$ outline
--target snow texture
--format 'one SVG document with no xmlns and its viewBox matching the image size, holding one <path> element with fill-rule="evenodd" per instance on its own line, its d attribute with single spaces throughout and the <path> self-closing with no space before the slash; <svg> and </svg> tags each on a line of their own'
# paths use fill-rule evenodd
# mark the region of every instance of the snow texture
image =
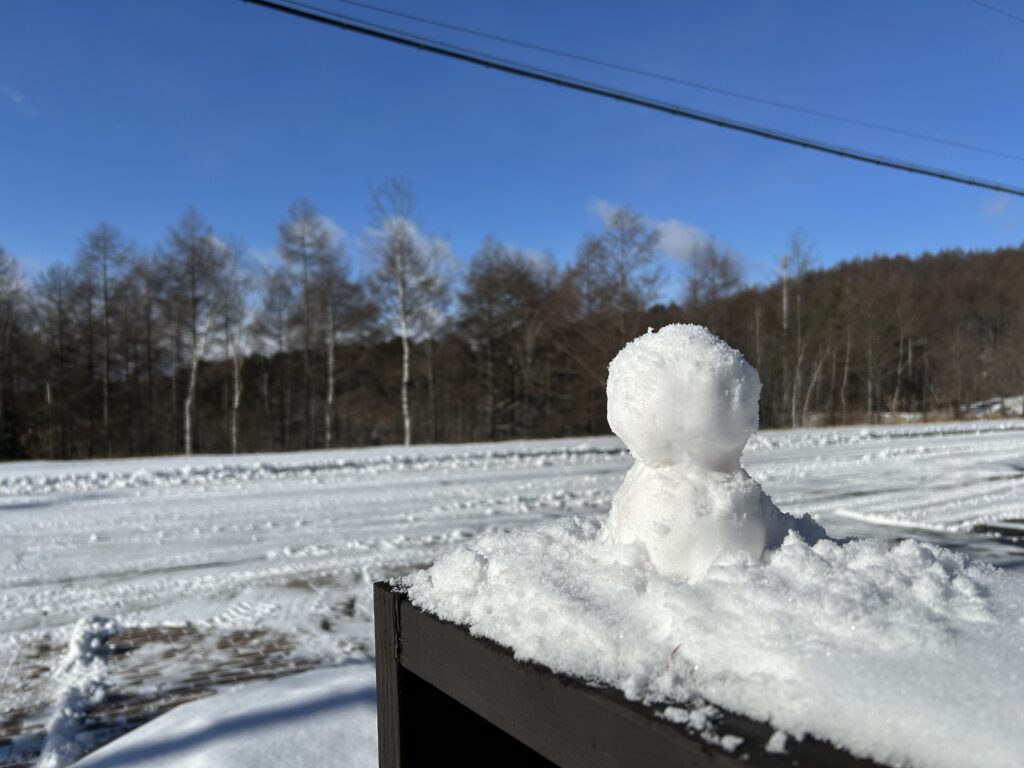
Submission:
<svg viewBox="0 0 1024 768">
<path fill-rule="evenodd" d="M 114 617 L 127 629 L 193 626 L 199 637 L 184 654 L 162 655 L 174 646 L 155 643 L 96 666 L 107 698 L 145 698 L 157 690 L 177 687 L 197 673 L 213 674 L 232 659 L 231 633 L 270 632 L 294 648 L 278 662 L 287 673 L 291 659 L 310 659 L 330 666 L 372 649 L 372 581 L 412 572 L 483 534 L 529 529 L 564 516 L 606 518 L 614 496 L 634 460 L 617 437 L 595 437 L 476 444 L 348 449 L 302 452 L 82 461 L 0 463 L 0 708 L 21 738 L 0 746 L 0 764 L 34 761 L 42 745 L 40 732 L 60 708 L 67 690 L 58 672 L 80 619 L 100 615 Z M 1013 569 L 1024 565 L 1019 537 L 1024 536 L 1024 420 L 965 422 L 758 432 L 748 441 L 742 464 L 781 508 L 795 515 L 810 514 L 834 536 L 920 537 Z M 144 666 L 156 675 L 140 681 L 134 672 Z"/>
<path fill-rule="evenodd" d="M 607 523 L 578 517 L 527 530 L 482 535 L 401 582 L 415 605 L 511 648 L 517 656 L 581 678 L 621 689 L 629 698 L 664 706 L 662 716 L 685 725 L 729 752 L 742 747 L 736 737 L 715 732 L 716 706 L 771 723 L 777 730 L 765 747 L 784 751 L 787 737 L 809 733 L 881 762 L 925 768 L 1020 765 L 1024 735 L 1017 722 L 1024 703 L 1020 655 L 1024 649 L 1024 579 L 933 545 L 907 540 L 894 545 L 879 540 L 833 541 L 812 521 L 783 515 L 739 464 L 739 456 L 756 426 L 758 377 L 741 356 L 700 327 L 671 326 L 630 343 L 609 367 L 609 422 L 637 459 L 612 503 Z"/>
<path fill-rule="evenodd" d="M 707 702 L 766 722 L 796 737 L 809 733 L 885 763 L 925 767 L 1019 766 L 1024 742 L 1018 719 L 1024 708 L 1024 578 L 932 545 L 909 540 L 893 545 L 877 540 L 807 544 L 794 533 L 760 562 L 741 552 L 710 567 L 699 581 L 666 576 L 653 566 L 641 544 L 625 547 L 610 538 L 599 521 L 576 518 L 530 530 L 484 535 L 404 581 L 413 604 L 511 648 L 517 656 L 590 681 L 618 687 L 630 698 L 650 703 Z"/>
<path fill-rule="evenodd" d="M 324 669 L 225 690 L 213 696 L 184 704 L 107 745 L 76 764 L 76 768 L 127 768 L 131 766 L 154 768 L 265 768 L 330 765 L 340 768 L 365 768 L 377 764 L 377 742 L 374 667 L 369 664 L 354 664 L 332 669 Z"/>
</svg>

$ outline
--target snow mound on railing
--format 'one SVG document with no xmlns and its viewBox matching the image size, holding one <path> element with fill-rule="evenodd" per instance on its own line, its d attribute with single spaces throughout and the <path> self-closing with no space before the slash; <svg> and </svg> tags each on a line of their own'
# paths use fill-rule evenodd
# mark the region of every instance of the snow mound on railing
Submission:
<svg viewBox="0 0 1024 768">
<path fill-rule="evenodd" d="M 892 546 L 875 540 L 807 544 L 795 533 L 757 562 L 744 553 L 711 566 L 696 582 L 661 575 L 640 543 L 625 547 L 609 539 L 599 522 L 575 518 L 530 531 L 486 534 L 403 582 L 414 605 L 512 649 L 517 656 L 581 678 L 619 688 L 630 698 L 651 704 L 710 703 L 766 722 L 798 739 L 806 732 L 882 762 L 928 767 L 1018 766 L 1024 750 L 1024 731 L 1018 726 L 1024 698 L 1020 660 L 1024 644 L 1024 577 L 973 562 L 939 547 L 909 540 Z"/>
</svg>

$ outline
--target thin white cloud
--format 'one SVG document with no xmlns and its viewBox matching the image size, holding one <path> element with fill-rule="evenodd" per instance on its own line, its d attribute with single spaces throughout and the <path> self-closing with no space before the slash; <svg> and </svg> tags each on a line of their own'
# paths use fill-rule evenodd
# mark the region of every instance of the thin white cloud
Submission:
<svg viewBox="0 0 1024 768">
<path fill-rule="evenodd" d="M 33 112 L 32 108 L 26 96 L 20 91 L 12 86 L 4 84 L 0 84 L 0 93 L 9 104 L 17 111 L 27 117 L 31 116 Z"/>
<path fill-rule="evenodd" d="M 669 257 L 682 263 L 688 262 L 695 251 L 705 244 L 710 240 L 710 236 L 700 228 L 677 219 L 660 220 L 650 222 L 658 230 L 661 250 Z"/>
<path fill-rule="evenodd" d="M 675 218 L 660 220 L 645 217 L 645 222 L 657 231 L 659 236 L 659 246 L 664 255 L 681 263 L 687 263 L 698 248 L 711 240 L 711 236 L 699 227 Z M 606 224 L 610 217 L 620 206 L 602 198 L 596 198 L 590 202 L 589 208 Z"/>
<path fill-rule="evenodd" d="M 1006 194 L 995 194 L 985 198 L 981 206 L 982 213 L 985 218 L 992 219 L 996 219 L 1005 215 L 1010 210 L 1010 197 Z"/>
<path fill-rule="evenodd" d="M 603 198 L 597 198 L 590 201 L 589 208 L 600 218 L 602 222 L 606 224 L 613 213 L 619 206 Z"/>
</svg>

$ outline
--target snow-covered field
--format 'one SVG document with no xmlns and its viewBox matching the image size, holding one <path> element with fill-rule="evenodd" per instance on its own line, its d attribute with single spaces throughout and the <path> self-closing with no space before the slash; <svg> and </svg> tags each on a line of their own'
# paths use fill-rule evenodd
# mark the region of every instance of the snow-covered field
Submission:
<svg viewBox="0 0 1024 768">
<path fill-rule="evenodd" d="M 565 515 L 603 516 L 632 461 L 616 438 L 372 449 L 268 455 L 0 465 L 0 766 L 33 763 L 41 753 L 50 764 L 60 764 L 177 703 L 199 697 L 222 685 L 330 665 L 372 654 L 371 583 L 425 566 L 457 544 L 485 531 L 518 528 Z M 1009 568 L 1024 565 L 1024 420 L 759 433 L 750 442 L 742 462 L 785 512 L 812 515 L 834 536 L 915 537 L 939 542 Z"/>
</svg>

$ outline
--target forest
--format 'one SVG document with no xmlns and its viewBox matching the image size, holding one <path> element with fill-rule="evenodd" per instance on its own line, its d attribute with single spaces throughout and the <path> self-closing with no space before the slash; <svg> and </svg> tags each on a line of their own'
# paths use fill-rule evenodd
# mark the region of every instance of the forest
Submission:
<svg viewBox="0 0 1024 768">
<path fill-rule="evenodd" d="M 295 201 L 280 224 L 276 260 L 257 265 L 240 243 L 218 233 L 191 209 L 151 248 L 135 246 L 113 225 L 101 224 L 83 235 L 76 253 L 28 281 L 14 256 L 0 248 L 0 458 L 62 458 L 271 451 L 416 442 L 446 442 L 607 434 L 604 393 L 607 364 L 622 345 L 647 329 L 675 322 L 701 323 L 741 350 L 762 375 L 761 426 L 782 427 L 959 418 L 966 403 L 1024 393 L 1024 245 L 985 251 L 870 256 L 819 269 L 807 236 L 798 233 L 779 247 L 773 284 L 745 285 L 738 255 L 708 239 L 695 246 L 686 261 L 683 294 L 666 299 L 658 228 L 630 208 L 611 209 L 598 232 L 583 233 L 576 254 L 564 266 L 487 238 L 463 265 L 442 239 L 425 236 L 414 221 L 410 192 L 399 183 L 386 183 L 373 192 L 374 223 L 358 246 L 373 268 L 356 278 L 347 253 L 309 201 Z"/>
</svg>

